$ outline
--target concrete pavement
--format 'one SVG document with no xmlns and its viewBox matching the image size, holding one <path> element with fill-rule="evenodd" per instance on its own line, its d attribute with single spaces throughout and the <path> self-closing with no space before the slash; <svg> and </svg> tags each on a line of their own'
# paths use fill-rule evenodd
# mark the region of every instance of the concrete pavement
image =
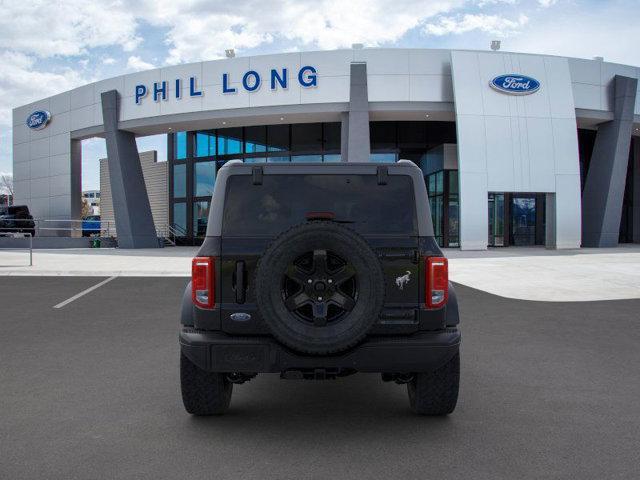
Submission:
<svg viewBox="0 0 640 480">
<path fill-rule="evenodd" d="M 359 479 L 366 478 L 510 480 L 517 479 L 637 479 L 640 445 L 640 348 L 640 300 L 578 303 L 517 301 L 458 286 L 463 335 L 460 398 L 457 410 L 448 418 L 423 418 L 410 413 L 405 387 L 382 383 L 378 375 L 356 375 L 332 381 L 283 381 L 276 375 L 262 375 L 235 389 L 229 414 L 214 418 L 194 418 L 185 413 L 181 404 L 178 377 L 177 317 L 185 278 L 118 278 L 58 310 L 53 306 L 105 279 L 92 277 L 0 277 L 0 407 L 0 478 L 15 479 L 260 479 Z"/>
<path fill-rule="evenodd" d="M 640 245 L 625 245 L 614 249 L 547 250 L 543 248 L 520 248 L 514 247 L 475 252 L 446 249 L 445 253 L 450 261 L 450 276 L 453 281 L 500 296 L 525 300 L 550 301 L 580 301 L 626 299 L 640 298 Z M 103 249 L 33 250 L 33 267 L 28 266 L 28 252 L 0 250 L 0 275 L 19 276 L 75 276 L 158 276 L 181 277 L 190 276 L 191 258 L 197 253 L 197 247 L 171 247 L 173 248 L 137 250 Z"/>
<path fill-rule="evenodd" d="M 173 247 L 169 248 L 131 250 L 114 248 L 96 249 L 77 249 L 33 250 L 33 266 L 29 266 L 29 250 L 0 250 L 0 276 L 141 276 L 163 276 L 178 277 L 191 276 L 191 260 L 197 251 L 198 247 Z"/>
<path fill-rule="evenodd" d="M 474 288 L 505 297 L 524 300 L 549 301 L 583 301 L 629 299 L 640 298 L 640 245 L 622 245 L 618 248 L 604 249 L 549 250 L 542 248 L 516 248 L 512 247 L 475 252 L 446 249 L 445 253 L 449 259 L 451 280 Z"/>
</svg>

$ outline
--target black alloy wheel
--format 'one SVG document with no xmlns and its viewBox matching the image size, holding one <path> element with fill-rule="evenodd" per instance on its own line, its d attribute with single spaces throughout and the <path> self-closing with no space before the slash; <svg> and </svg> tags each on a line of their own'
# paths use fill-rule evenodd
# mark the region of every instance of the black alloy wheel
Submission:
<svg viewBox="0 0 640 480">
<path fill-rule="evenodd" d="M 351 264 L 334 253 L 321 249 L 316 249 L 297 258 L 289 265 L 283 279 L 283 297 L 286 308 L 297 315 L 300 320 L 321 328 L 329 323 L 338 321 L 347 313 L 352 311 L 355 306 L 357 298 L 357 287 L 355 270 Z"/>
</svg>

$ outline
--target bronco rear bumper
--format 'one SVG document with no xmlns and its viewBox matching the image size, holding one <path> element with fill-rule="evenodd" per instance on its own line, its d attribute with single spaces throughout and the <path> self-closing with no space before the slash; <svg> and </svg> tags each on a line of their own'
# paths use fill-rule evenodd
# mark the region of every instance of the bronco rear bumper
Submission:
<svg viewBox="0 0 640 480">
<path fill-rule="evenodd" d="M 350 369 L 361 372 L 394 373 L 424 372 L 433 370 L 443 365 L 458 351 L 461 338 L 459 329 L 449 328 L 445 331 L 419 333 L 404 337 L 370 337 L 357 346 L 343 353 L 326 356 L 305 355 L 297 353 L 281 345 L 269 337 L 243 337 L 231 336 L 218 332 L 206 331 L 185 327 L 180 332 L 180 342 L 182 353 L 201 369 L 216 372 L 260 373 L 279 373 L 292 370 L 337 369 Z"/>
</svg>

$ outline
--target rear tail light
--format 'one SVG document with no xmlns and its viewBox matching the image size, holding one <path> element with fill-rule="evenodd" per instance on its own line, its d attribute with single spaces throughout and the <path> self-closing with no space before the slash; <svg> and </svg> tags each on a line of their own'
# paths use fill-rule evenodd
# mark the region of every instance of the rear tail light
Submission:
<svg viewBox="0 0 640 480">
<path fill-rule="evenodd" d="M 192 300 L 195 305 L 201 308 L 208 309 L 212 309 L 215 304 L 215 258 L 211 257 L 195 257 L 192 261 Z"/>
<path fill-rule="evenodd" d="M 448 262 L 446 258 L 442 257 L 430 257 L 426 259 L 426 287 L 425 298 L 427 308 L 438 308 L 446 304 L 448 297 Z"/>
</svg>

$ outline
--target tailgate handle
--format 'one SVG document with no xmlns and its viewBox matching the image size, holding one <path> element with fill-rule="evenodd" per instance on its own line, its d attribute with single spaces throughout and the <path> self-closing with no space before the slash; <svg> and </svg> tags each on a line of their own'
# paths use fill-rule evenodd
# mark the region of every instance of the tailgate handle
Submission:
<svg viewBox="0 0 640 480">
<path fill-rule="evenodd" d="M 235 291 L 236 303 L 241 304 L 245 302 L 245 294 L 246 290 L 245 277 L 245 262 L 243 261 L 236 262 L 235 279 L 235 285 L 234 287 Z"/>
</svg>

